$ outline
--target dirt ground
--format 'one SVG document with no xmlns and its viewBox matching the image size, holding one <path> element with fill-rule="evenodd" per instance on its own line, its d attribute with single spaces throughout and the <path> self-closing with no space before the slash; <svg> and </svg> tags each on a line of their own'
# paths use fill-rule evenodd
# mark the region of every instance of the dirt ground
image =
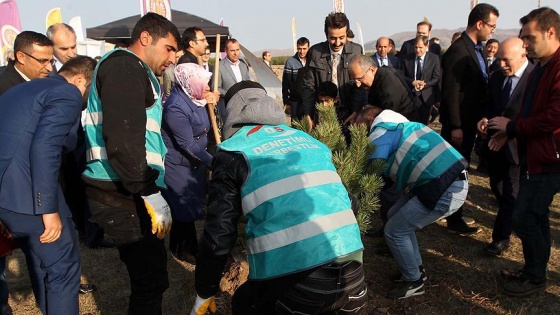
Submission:
<svg viewBox="0 0 560 315">
<path fill-rule="evenodd" d="M 488 185 L 488 178 L 483 174 L 472 170 L 470 178 L 470 191 L 464 215 L 475 219 L 482 232 L 471 236 L 459 236 L 447 233 L 444 221 L 434 223 L 417 233 L 425 268 L 429 277 L 426 294 L 397 301 L 385 299 L 385 293 L 391 284 L 390 277 L 398 270 L 392 258 L 375 253 L 382 247 L 382 239 L 364 237 L 364 263 L 369 292 L 369 301 L 362 314 L 560 314 L 560 251 L 555 241 L 560 239 L 560 198 L 556 198 L 551 209 L 552 252 L 549 267 L 549 285 L 546 291 L 527 298 L 510 298 L 500 293 L 500 286 L 503 282 L 500 276 L 501 269 L 518 269 L 522 267 L 523 256 L 519 239 L 512 237 L 511 248 L 500 257 L 493 257 L 483 254 L 482 249 L 490 239 L 497 207 Z M 89 249 L 82 246 L 82 282 L 93 283 L 100 287 L 94 294 L 80 295 L 80 314 L 126 314 L 129 290 L 126 268 L 119 260 L 117 249 Z M 170 286 L 164 297 L 164 314 L 188 314 L 194 300 L 194 266 L 174 260 L 170 255 L 168 263 Z M 10 286 L 10 303 L 14 314 L 41 314 L 35 306 L 23 255 L 17 250 L 8 260 L 7 278 Z M 217 298 L 218 314 L 230 314 L 230 295 L 247 277 L 248 269 L 246 264 L 235 264 L 225 276 L 221 284 L 223 291 Z M 471 166 L 476 169 L 476 162 Z"/>
</svg>

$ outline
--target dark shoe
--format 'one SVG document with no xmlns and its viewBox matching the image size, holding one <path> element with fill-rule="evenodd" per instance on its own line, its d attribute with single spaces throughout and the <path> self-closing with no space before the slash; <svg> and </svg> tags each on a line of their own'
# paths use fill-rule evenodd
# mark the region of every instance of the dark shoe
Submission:
<svg viewBox="0 0 560 315">
<path fill-rule="evenodd" d="M 501 275 L 504 280 L 511 280 L 519 278 L 521 278 L 523 274 L 523 269 L 517 270 L 510 270 L 504 269 L 503 271 L 502 269 Z"/>
<path fill-rule="evenodd" d="M 449 220 L 448 223 L 447 229 L 449 233 L 465 235 L 468 235 L 475 234 L 481 231 L 481 229 L 477 227 L 469 227 L 465 222 L 461 220 L 462 221 L 458 224 L 449 224 Z"/>
<path fill-rule="evenodd" d="M 439 110 L 434 106 L 432 106 L 430 115 L 431 115 L 430 121 L 428 122 L 433 123 L 439 115 Z"/>
<path fill-rule="evenodd" d="M 421 278 L 425 283 L 428 279 L 428 277 L 423 267 L 424 266 L 419 266 L 419 269 L 421 274 Z M 391 279 L 395 282 L 403 282 L 404 280 L 402 277 L 402 275 L 399 271 L 399 273 L 392 276 Z"/>
<path fill-rule="evenodd" d="M 545 290 L 547 285 L 546 281 L 538 283 L 529 280 L 523 277 L 519 277 L 509 281 L 504 284 L 503 289 L 503 293 L 509 296 L 518 297 L 524 297 Z"/>
<path fill-rule="evenodd" d="M 487 246 L 484 249 L 485 252 L 496 256 L 500 255 L 503 251 L 508 249 L 509 247 L 509 240 L 505 240 L 497 242 L 492 242 Z"/>
<path fill-rule="evenodd" d="M 421 295 L 425 293 L 424 286 L 424 282 L 421 278 L 415 281 L 403 281 L 398 283 L 395 287 L 388 291 L 386 295 L 388 299 L 402 299 L 407 298 L 412 296 Z"/>
<path fill-rule="evenodd" d="M 366 230 L 364 234 L 369 237 L 382 237 L 384 236 L 384 232 L 383 228 L 378 228 L 380 229 L 375 228 L 371 228 L 367 230 Z"/>
<path fill-rule="evenodd" d="M 82 294 L 86 294 L 91 293 L 97 291 L 97 286 L 93 284 L 80 284 L 79 287 L 79 293 Z"/>
<path fill-rule="evenodd" d="M 91 249 L 102 248 L 114 248 L 116 247 L 116 243 L 112 240 L 107 239 L 103 239 L 100 241 L 89 244 L 86 244 L 86 248 L 87 247 Z"/>
</svg>

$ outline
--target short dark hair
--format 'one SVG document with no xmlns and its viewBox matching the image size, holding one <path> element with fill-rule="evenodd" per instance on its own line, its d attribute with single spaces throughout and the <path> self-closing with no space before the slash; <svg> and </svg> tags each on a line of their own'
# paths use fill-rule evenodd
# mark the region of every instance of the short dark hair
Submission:
<svg viewBox="0 0 560 315">
<path fill-rule="evenodd" d="M 297 46 L 301 46 L 306 44 L 309 45 L 310 45 L 310 42 L 308 38 L 304 37 L 301 37 L 297 40 L 296 44 Z"/>
<path fill-rule="evenodd" d="M 232 43 L 234 44 L 239 42 L 234 38 L 229 38 L 231 39 L 227 39 L 224 46 L 224 51 L 228 50 L 227 49 L 228 44 Z"/>
<path fill-rule="evenodd" d="M 426 21 L 422 21 L 418 23 L 417 24 L 417 28 L 422 25 L 427 25 L 429 27 L 429 31 L 433 30 L 432 29 L 432 24 L 430 22 Z"/>
<path fill-rule="evenodd" d="M 135 43 L 139 39 L 142 32 L 148 32 L 152 37 L 155 44 L 160 38 L 164 38 L 170 34 L 173 36 L 177 43 L 181 42 L 181 38 L 177 28 L 174 24 L 161 15 L 154 13 L 150 12 L 142 16 L 139 20 L 134 27 L 131 36 L 131 43 Z"/>
<path fill-rule="evenodd" d="M 497 8 L 489 4 L 485 3 L 480 3 L 473 8 L 469 14 L 468 19 L 468 24 L 467 24 L 469 27 L 474 25 L 479 21 L 488 22 L 486 21 L 490 19 L 490 14 L 494 14 L 498 17 L 499 16 L 499 12 Z"/>
<path fill-rule="evenodd" d="M 262 58 L 264 59 L 267 54 L 271 52 L 268 51 L 264 51 L 262 54 Z"/>
<path fill-rule="evenodd" d="M 17 52 L 20 51 L 30 54 L 33 48 L 33 45 L 42 46 L 53 46 L 53 42 L 44 35 L 33 31 L 23 31 L 17 35 L 14 41 L 14 56 L 17 61 Z"/>
<path fill-rule="evenodd" d="M 537 26 L 540 31 L 545 32 L 552 27 L 555 29 L 557 37 L 560 39 L 560 17 L 558 13 L 554 10 L 550 8 L 546 7 L 535 9 L 525 16 L 520 19 L 520 23 L 522 26 L 529 23 L 533 21 L 537 21 Z"/>
<path fill-rule="evenodd" d="M 352 30 L 350 29 L 348 29 L 347 33 L 347 37 L 350 38 L 354 38 L 355 36 Z"/>
<path fill-rule="evenodd" d="M 76 56 L 65 63 L 59 71 L 58 73 L 62 75 L 66 75 L 68 77 L 72 77 L 81 74 L 83 74 L 88 82 L 92 80 L 93 74 L 97 61 L 90 57 L 86 56 Z"/>
<path fill-rule="evenodd" d="M 189 27 L 187 28 L 186 28 L 182 35 L 181 40 L 181 44 L 183 49 L 187 49 L 189 46 L 189 42 L 197 40 L 196 33 L 199 32 L 203 32 L 202 28 L 196 27 Z"/>
<path fill-rule="evenodd" d="M 395 44 L 394 40 L 390 38 L 389 39 L 390 47 L 391 45 L 394 49 L 396 47 Z"/>
<path fill-rule="evenodd" d="M 379 107 L 373 105 L 367 104 L 362 108 L 358 114 L 358 116 L 372 121 L 374 119 L 384 110 Z"/>
<path fill-rule="evenodd" d="M 336 84 L 330 81 L 324 81 L 319 84 L 317 91 L 317 95 L 320 96 L 325 96 L 327 97 L 336 98 L 338 94 L 338 88 Z"/>
<path fill-rule="evenodd" d="M 328 37 L 328 29 L 331 28 L 340 29 L 346 27 L 348 31 L 349 27 L 349 21 L 347 17 L 344 13 L 338 12 L 333 12 L 328 15 L 325 20 L 324 27 L 325 36 L 326 34 Z"/>
<path fill-rule="evenodd" d="M 490 39 L 486 42 L 485 46 L 487 46 L 491 44 L 496 43 L 499 45 L 500 43 L 497 39 L 493 38 Z"/>
<path fill-rule="evenodd" d="M 417 42 L 422 41 L 422 43 L 426 46 L 430 45 L 429 44 L 429 38 L 427 36 L 419 35 L 415 37 L 415 39 L 414 44 L 419 43 Z"/>
</svg>

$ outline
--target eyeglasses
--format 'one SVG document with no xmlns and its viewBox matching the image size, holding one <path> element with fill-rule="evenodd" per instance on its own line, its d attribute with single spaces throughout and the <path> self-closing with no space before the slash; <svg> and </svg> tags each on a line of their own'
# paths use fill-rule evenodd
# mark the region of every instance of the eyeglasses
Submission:
<svg viewBox="0 0 560 315">
<path fill-rule="evenodd" d="M 48 63 L 52 66 L 54 67 L 56 60 L 54 59 L 39 59 L 23 51 L 20 51 L 24 54 L 29 57 L 30 57 L 38 62 L 42 65 L 44 66 Z"/>
<path fill-rule="evenodd" d="M 354 80 L 355 82 L 359 82 L 361 83 L 365 77 L 371 69 L 371 68 L 367 70 L 364 75 L 358 78 L 355 78 Z"/>
<path fill-rule="evenodd" d="M 485 21 L 481 21 L 486 25 L 488 26 L 493 30 L 495 30 L 497 28 L 497 24 L 491 24 Z"/>
</svg>

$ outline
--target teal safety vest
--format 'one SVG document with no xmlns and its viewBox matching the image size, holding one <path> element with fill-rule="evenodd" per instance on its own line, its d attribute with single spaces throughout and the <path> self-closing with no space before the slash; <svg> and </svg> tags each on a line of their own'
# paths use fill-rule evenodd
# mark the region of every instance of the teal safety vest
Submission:
<svg viewBox="0 0 560 315">
<path fill-rule="evenodd" d="M 464 160 L 461 154 L 449 144 L 438 134 L 430 128 L 422 124 L 413 122 L 399 123 L 382 122 L 374 126 L 374 128 L 383 128 L 387 130 L 395 130 L 400 129 L 402 132 L 398 145 L 398 149 L 389 156 L 387 160 L 387 164 L 386 175 L 396 180 L 397 188 L 399 191 L 408 186 L 412 188 L 420 186 L 429 182 L 442 174 L 459 161 Z"/>
<path fill-rule="evenodd" d="M 248 162 L 249 174 L 241 190 L 243 216 L 247 217 L 246 236 L 251 279 L 267 279 L 301 271 L 330 262 L 338 257 L 363 250 L 358 226 L 352 210 L 348 194 L 331 160 L 331 152 L 325 145 L 305 133 L 283 125 L 273 126 L 244 126 L 230 138 L 219 145 L 220 150 L 242 153 Z"/>
<path fill-rule="evenodd" d="M 97 72 L 100 66 L 107 57 L 116 51 L 124 51 L 134 54 L 128 50 L 116 49 L 104 55 L 98 63 L 94 72 L 87 104 L 85 129 L 86 137 L 87 162 L 86 169 L 83 174 L 88 177 L 97 180 L 116 181 L 120 181 L 118 174 L 113 170 L 108 161 L 105 142 L 102 135 L 103 121 L 103 106 L 99 97 L 96 85 Z M 145 143 L 147 164 L 152 168 L 159 171 L 159 175 L 156 181 L 157 186 L 161 188 L 165 188 L 164 177 L 164 157 L 167 151 L 161 136 L 160 130 L 162 115 L 161 92 L 160 86 L 156 77 L 147 64 L 142 62 L 145 69 L 148 74 L 156 101 L 153 105 L 146 109 L 147 120 L 146 125 Z M 142 91 L 122 91 L 126 92 L 138 93 Z"/>
</svg>

